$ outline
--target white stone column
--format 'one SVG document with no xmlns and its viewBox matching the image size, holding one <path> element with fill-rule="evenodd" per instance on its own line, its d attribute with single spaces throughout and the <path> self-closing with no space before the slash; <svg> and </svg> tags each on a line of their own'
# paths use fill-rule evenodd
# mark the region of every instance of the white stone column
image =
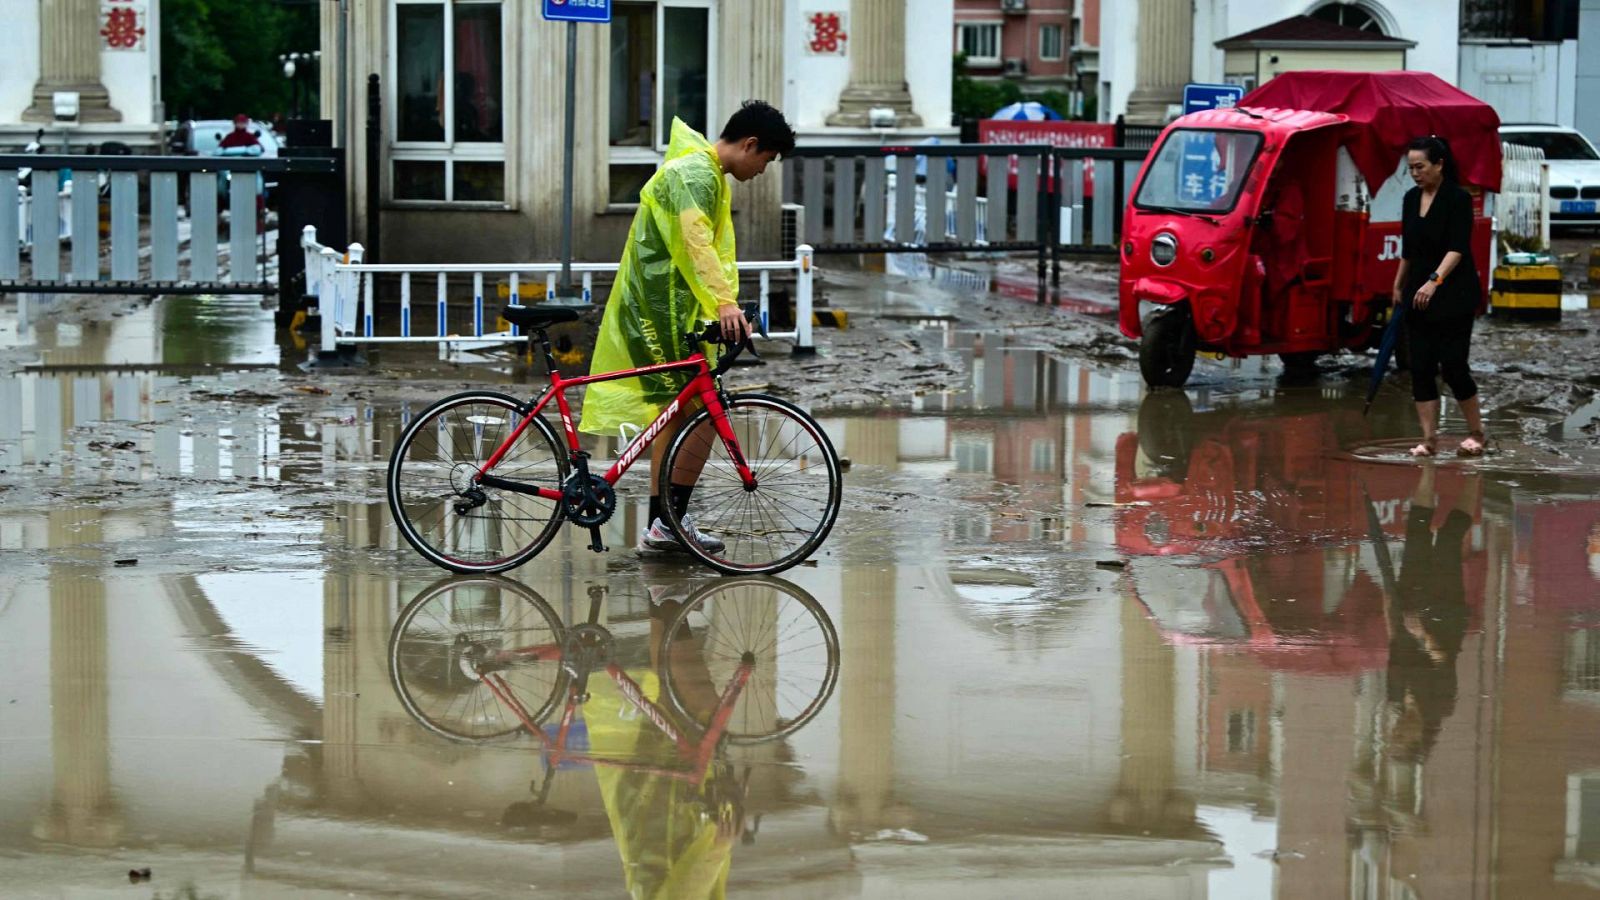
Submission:
<svg viewBox="0 0 1600 900">
<path fill-rule="evenodd" d="M 826 119 L 829 126 L 862 127 L 870 126 L 869 113 L 872 108 L 890 108 L 896 112 L 896 126 L 920 126 L 922 122 L 912 109 L 912 99 L 905 77 L 905 54 L 906 0 L 851 0 L 847 36 L 850 76 L 846 88 L 841 92 L 839 109 Z"/>
<path fill-rule="evenodd" d="M 1138 46 L 1135 88 L 1129 98 L 1126 121 L 1135 124 L 1164 124 L 1169 106 L 1181 103 L 1183 87 L 1191 77 L 1194 26 L 1192 0 L 1138 0 Z"/>
<path fill-rule="evenodd" d="M 508 195 L 517 196 L 532 229 L 531 259 L 546 261 L 559 260 L 562 219 L 562 188 L 564 157 L 564 115 L 566 75 L 566 23 L 544 21 L 536 4 L 522 4 L 518 12 L 525 24 L 518 29 L 521 52 L 506 59 L 507 91 L 516 91 L 520 121 L 506 120 Z M 573 230 L 572 242 L 574 259 L 615 261 L 621 257 L 622 244 L 601 237 L 598 213 L 606 208 L 609 183 L 608 126 L 610 35 L 608 26 L 578 25 L 576 84 L 577 106 L 574 137 Z M 513 185 L 513 173 L 520 179 Z"/>
<path fill-rule="evenodd" d="M 40 20 L 40 77 L 34 88 L 33 104 L 22 114 L 25 121 L 48 122 L 54 119 L 53 93 L 71 91 L 79 93 L 79 122 L 116 122 L 121 120 L 120 112 L 111 107 L 107 90 L 101 81 L 99 32 L 100 26 L 100 0 L 39 0 Z"/>
<path fill-rule="evenodd" d="M 717 92 L 719 102 L 713 116 L 718 120 L 707 122 L 707 137 L 714 141 L 727 118 L 747 99 L 759 99 L 780 106 L 783 92 L 784 10 L 783 0 L 740 0 L 721 4 L 719 28 L 722 37 L 720 67 L 723 76 Z M 733 205 L 738 217 L 736 221 L 737 244 L 741 258 L 756 259 L 775 258 L 781 244 L 781 170 L 776 163 L 763 175 L 745 184 L 733 183 Z"/>
</svg>

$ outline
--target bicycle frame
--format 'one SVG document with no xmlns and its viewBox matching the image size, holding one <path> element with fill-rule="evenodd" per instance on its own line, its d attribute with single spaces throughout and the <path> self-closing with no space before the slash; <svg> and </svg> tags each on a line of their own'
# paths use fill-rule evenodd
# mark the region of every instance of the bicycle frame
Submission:
<svg viewBox="0 0 1600 900">
<path fill-rule="evenodd" d="M 689 771 L 579 754 L 567 754 L 565 748 L 573 720 L 586 692 L 587 672 L 569 686 L 565 705 L 556 737 L 552 739 L 533 721 L 525 706 L 513 696 L 510 686 L 498 673 L 483 674 L 483 682 L 500 702 L 507 707 L 550 755 L 550 767 L 566 761 L 628 769 L 682 779 L 697 787 L 703 780 L 740 696 L 753 674 L 754 662 L 741 662 L 719 701 L 706 732 L 698 743 L 691 742 L 661 708 L 646 698 L 638 684 L 615 662 L 606 664 L 604 671 L 616 684 L 623 697 L 674 743 L 680 756 L 693 764 Z M 501 655 L 543 661 L 561 661 L 561 647 L 550 645 L 517 650 Z"/>
<path fill-rule="evenodd" d="M 613 487 L 673 418 L 679 414 L 685 402 L 697 396 L 710 413 L 713 424 L 735 463 L 738 472 L 747 489 L 753 489 L 756 481 L 740 449 L 704 352 L 698 352 L 681 361 L 594 375 L 566 378 L 553 368 L 549 374 L 550 382 L 512 432 L 497 448 L 477 475 L 477 480 L 486 486 L 532 494 L 558 503 L 564 499 L 560 488 L 532 488 L 487 474 L 503 459 L 536 416 L 540 415 L 553 397 L 559 410 L 570 456 L 575 461 L 582 452 L 566 395 L 566 389 L 597 383 L 675 371 L 695 370 L 696 374 L 659 416 L 624 449 L 619 459 L 601 477 Z"/>
</svg>

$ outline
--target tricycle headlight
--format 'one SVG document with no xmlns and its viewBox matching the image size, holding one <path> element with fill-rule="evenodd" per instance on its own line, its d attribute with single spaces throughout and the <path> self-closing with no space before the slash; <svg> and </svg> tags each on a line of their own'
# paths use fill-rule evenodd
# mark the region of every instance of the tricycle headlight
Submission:
<svg viewBox="0 0 1600 900">
<path fill-rule="evenodd" d="M 1151 260 L 1159 266 L 1169 266 L 1177 260 L 1178 242 L 1175 236 L 1167 232 L 1162 232 L 1155 237 L 1151 244 Z"/>
</svg>

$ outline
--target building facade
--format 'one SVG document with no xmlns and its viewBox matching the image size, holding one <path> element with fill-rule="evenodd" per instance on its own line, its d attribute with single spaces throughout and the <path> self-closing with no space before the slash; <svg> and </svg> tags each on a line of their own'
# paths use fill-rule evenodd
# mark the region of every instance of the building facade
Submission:
<svg viewBox="0 0 1600 900">
<path fill-rule="evenodd" d="M 1097 82 L 1099 0 L 955 0 L 953 52 L 965 55 L 968 75 L 981 79 L 1004 79 L 1016 82 L 1029 94 L 1058 90 L 1071 96 L 1070 108 L 1057 110 L 1064 115 L 1082 116 L 1085 96 L 1092 96 Z"/>
<path fill-rule="evenodd" d="M 28 143 L 43 128 L 45 143 L 53 149 L 67 147 L 75 150 L 113 140 L 140 150 L 157 147 L 163 114 L 160 86 L 160 3 L 153 0 L 51 0 L 47 2 L 6 4 L 5 28 L 0 29 L 0 57 L 6 61 L 0 80 L 0 146 Z"/>
<path fill-rule="evenodd" d="M 745 98 L 766 99 L 784 107 L 804 142 L 917 140 L 932 134 L 955 134 L 949 126 L 951 57 L 919 51 L 950 28 L 950 0 L 919 3 L 913 18 L 902 0 L 617 0 L 610 25 L 578 25 L 573 245 L 578 260 L 618 259 L 641 187 L 661 162 L 674 116 L 712 136 Z M 381 214 L 382 258 L 385 262 L 554 260 L 560 247 L 567 28 L 543 19 L 538 4 L 483 0 L 350 0 L 348 63 L 340 67 L 338 6 L 323 4 L 323 103 L 328 118 L 342 119 L 350 160 L 368 160 L 367 109 L 374 75 L 382 111 L 377 204 L 370 203 L 362 164 L 353 165 L 350 186 L 353 235 L 369 235 L 369 208 Z M 779 251 L 781 183 L 775 167 L 762 178 L 733 189 L 741 257 L 769 258 Z M 892 110 L 892 125 L 873 127 L 873 110 Z M 339 111 L 341 71 L 347 108 Z"/>
<path fill-rule="evenodd" d="M 1181 103 L 1182 86 L 1190 82 L 1221 83 L 1227 74 L 1227 51 L 1217 43 L 1299 15 L 1385 37 L 1415 42 L 1406 52 L 1405 65 L 1411 69 L 1431 72 L 1451 83 L 1457 83 L 1461 9 L 1453 2 L 1400 4 L 1387 0 L 1267 0 L 1246 4 L 1214 0 L 1140 0 L 1134 3 L 1108 5 L 1103 15 L 1100 93 L 1101 120 L 1110 121 L 1123 114 L 1129 122 L 1160 123 Z"/>
</svg>

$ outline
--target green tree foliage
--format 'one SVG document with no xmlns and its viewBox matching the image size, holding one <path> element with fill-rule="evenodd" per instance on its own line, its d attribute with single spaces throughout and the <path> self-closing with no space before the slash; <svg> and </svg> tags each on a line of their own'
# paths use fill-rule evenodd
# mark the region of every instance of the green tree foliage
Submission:
<svg viewBox="0 0 1600 900">
<path fill-rule="evenodd" d="M 313 3 L 286 4 L 277 0 L 162 0 L 162 98 L 170 118 L 229 118 L 240 111 L 262 120 L 290 110 L 291 85 L 282 72 L 279 54 L 293 51 L 308 52 L 318 48 L 317 6 Z M 302 89 L 315 86 L 315 78 L 302 75 Z"/>
<path fill-rule="evenodd" d="M 957 54 L 953 65 L 952 107 L 954 115 L 959 119 L 969 118 L 976 119 L 989 118 L 994 112 L 1007 104 L 1021 100 L 1023 96 L 1020 87 L 1014 82 L 1004 80 L 998 81 L 978 81 L 967 75 L 966 54 Z"/>
<path fill-rule="evenodd" d="M 956 120 L 990 118 L 995 111 L 1011 103 L 1026 100 L 1034 100 L 1054 110 L 1065 118 L 1071 118 L 1071 102 L 1069 94 L 1056 90 L 1048 90 L 1033 96 L 1025 95 L 1018 83 L 1010 80 L 976 80 L 968 74 L 966 56 L 958 53 L 955 57 L 953 69 L 952 108 Z M 1094 121 L 1094 97 L 1087 97 L 1083 118 Z"/>
</svg>

